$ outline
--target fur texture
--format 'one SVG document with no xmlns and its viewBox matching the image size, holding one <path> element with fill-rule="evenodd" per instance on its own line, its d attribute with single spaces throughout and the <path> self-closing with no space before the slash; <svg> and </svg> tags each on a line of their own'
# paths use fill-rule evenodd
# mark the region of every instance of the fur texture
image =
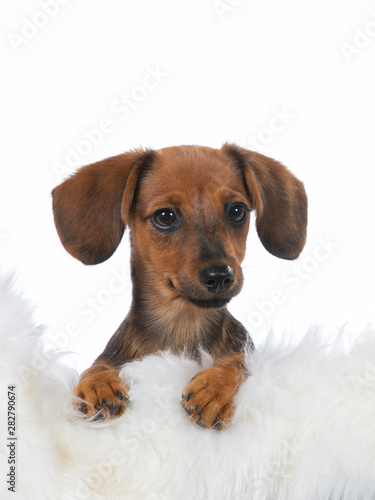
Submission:
<svg viewBox="0 0 375 500">
<path fill-rule="evenodd" d="M 128 314 L 93 365 L 83 373 L 74 391 L 81 411 L 89 419 L 102 420 L 120 417 L 127 408 L 129 387 L 119 378 L 119 370 L 124 364 L 167 349 L 176 355 L 187 354 L 197 361 L 202 347 L 214 357 L 214 368 L 200 373 L 183 390 L 181 403 L 193 422 L 208 428 L 223 429 L 229 425 L 235 410 L 234 398 L 241 383 L 248 375 L 244 360 L 244 349 L 252 342 L 243 325 L 232 317 L 225 306 L 241 290 L 243 283 L 241 264 L 244 258 L 251 211 L 256 210 L 258 234 L 265 248 L 279 258 L 296 259 L 305 245 L 307 221 L 307 197 L 302 183 L 282 164 L 268 157 L 226 143 L 220 150 L 201 146 L 174 146 L 156 151 L 146 150 L 131 151 L 81 168 L 52 191 L 54 219 L 61 241 L 68 252 L 85 264 L 95 264 L 107 259 L 116 249 L 126 226 L 130 229 L 131 255 L 132 303 Z"/>
<path fill-rule="evenodd" d="M 0 417 L 1 498 L 52 500 L 182 499 L 215 500 L 318 500 L 354 500 L 375 498 L 375 331 L 369 328 L 350 344 L 343 330 L 329 341 L 323 338 L 321 329 L 313 327 L 298 345 L 276 344 L 270 335 L 268 341 L 249 356 L 247 363 L 252 376 L 244 382 L 237 396 L 237 412 L 232 426 L 222 432 L 201 428 L 191 423 L 180 404 L 181 391 L 198 369 L 196 361 L 171 354 L 153 355 L 126 365 L 121 372 L 131 389 L 129 407 L 122 417 L 108 423 L 89 423 L 75 419 L 72 413 L 71 394 L 79 375 L 61 363 L 61 354 L 44 352 L 40 341 L 41 329 L 34 326 L 32 309 L 26 301 L 12 291 L 12 280 L 2 277 L 0 284 L 0 361 L 2 411 Z M 6 438 L 6 387 L 11 384 L 16 384 L 17 410 L 17 494 L 7 493 L 6 486 L 7 457 Z M 204 355 L 203 366 L 210 367 L 211 359 Z"/>
</svg>

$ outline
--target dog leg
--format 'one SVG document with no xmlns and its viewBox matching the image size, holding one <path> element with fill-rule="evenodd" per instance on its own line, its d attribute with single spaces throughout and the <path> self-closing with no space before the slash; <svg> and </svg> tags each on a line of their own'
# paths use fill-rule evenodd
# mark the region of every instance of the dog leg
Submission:
<svg viewBox="0 0 375 500">
<path fill-rule="evenodd" d="M 183 391 L 181 404 L 189 416 L 192 421 L 203 427 L 212 428 L 219 430 L 226 428 L 233 418 L 236 406 L 234 399 L 242 382 L 247 378 L 249 374 L 245 366 L 244 359 L 244 353 L 239 353 L 221 359 L 214 363 L 213 367 L 202 371 L 196 375 Z"/>
<path fill-rule="evenodd" d="M 93 418 L 95 420 L 110 419 L 121 416 L 124 412 L 129 400 L 128 395 L 129 389 L 127 385 L 120 379 L 118 370 L 106 364 L 95 364 L 82 374 L 80 381 L 74 390 L 74 394 L 78 399 L 75 400 L 75 408 L 85 415 L 86 418 Z"/>
</svg>

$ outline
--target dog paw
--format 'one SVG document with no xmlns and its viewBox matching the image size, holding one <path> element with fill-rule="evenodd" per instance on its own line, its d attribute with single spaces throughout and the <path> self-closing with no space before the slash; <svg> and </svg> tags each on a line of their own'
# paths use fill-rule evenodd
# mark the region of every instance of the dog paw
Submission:
<svg viewBox="0 0 375 500">
<path fill-rule="evenodd" d="M 80 382 L 74 389 L 74 396 L 79 399 L 74 400 L 74 408 L 79 411 L 81 415 L 88 419 L 97 420 L 109 420 L 121 416 L 124 412 L 129 401 L 128 393 L 130 388 L 120 379 L 118 370 L 114 369 L 107 369 L 97 370 L 89 369 L 83 375 Z"/>
<path fill-rule="evenodd" d="M 185 388 L 183 392 L 181 404 L 189 416 L 191 421 L 203 427 L 219 430 L 225 429 L 231 421 L 234 415 L 236 406 L 234 402 L 234 396 L 236 395 L 239 383 L 238 377 L 233 375 L 230 370 L 222 367 L 214 367 L 205 370 L 197 374 Z"/>
</svg>

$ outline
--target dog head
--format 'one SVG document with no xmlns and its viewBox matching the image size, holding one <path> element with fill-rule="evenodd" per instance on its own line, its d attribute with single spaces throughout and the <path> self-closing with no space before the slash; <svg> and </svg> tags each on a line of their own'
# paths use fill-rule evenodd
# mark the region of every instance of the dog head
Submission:
<svg viewBox="0 0 375 500">
<path fill-rule="evenodd" d="M 82 168 L 53 190 L 53 207 L 56 226 L 61 240 L 68 252 L 86 264 L 97 264 L 109 258 L 119 244 L 126 226 L 130 227 L 131 235 L 133 275 L 146 286 L 157 286 L 158 294 L 171 298 L 176 297 L 202 308 L 221 308 L 241 290 L 243 282 L 241 263 L 245 254 L 250 212 L 256 210 L 256 225 L 259 237 L 266 249 L 275 256 L 286 259 L 296 259 L 305 244 L 307 220 L 307 200 L 303 184 L 278 162 L 262 155 L 227 143 L 219 150 L 206 147 L 186 146 L 165 148 L 158 151 L 140 150 L 129 152 Z"/>
</svg>

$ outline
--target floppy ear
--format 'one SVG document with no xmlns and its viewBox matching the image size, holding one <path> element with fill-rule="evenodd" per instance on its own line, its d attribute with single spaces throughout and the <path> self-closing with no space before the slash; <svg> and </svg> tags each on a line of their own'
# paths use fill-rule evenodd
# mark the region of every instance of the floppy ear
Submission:
<svg viewBox="0 0 375 500">
<path fill-rule="evenodd" d="M 284 259 L 293 259 L 297 258 L 305 245 L 307 224 L 307 198 L 303 184 L 285 167 L 280 163 L 261 154 L 244 149 L 234 145 L 224 144 L 223 149 L 235 162 L 242 175 L 252 206 L 257 212 L 256 228 L 263 245 L 271 254 Z"/>
<path fill-rule="evenodd" d="M 85 166 L 80 169 L 52 191 L 54 220 L 61 241 L 67 251 L 73 256 L 85 264 L 95 264 L 105 261 L 113 254 L 120 242 L 127 222 L 135 191 L 139 174 L 153 160 L 153 151 L 136 150 L 103 160 L 99 162 Z"/>
</svg>

